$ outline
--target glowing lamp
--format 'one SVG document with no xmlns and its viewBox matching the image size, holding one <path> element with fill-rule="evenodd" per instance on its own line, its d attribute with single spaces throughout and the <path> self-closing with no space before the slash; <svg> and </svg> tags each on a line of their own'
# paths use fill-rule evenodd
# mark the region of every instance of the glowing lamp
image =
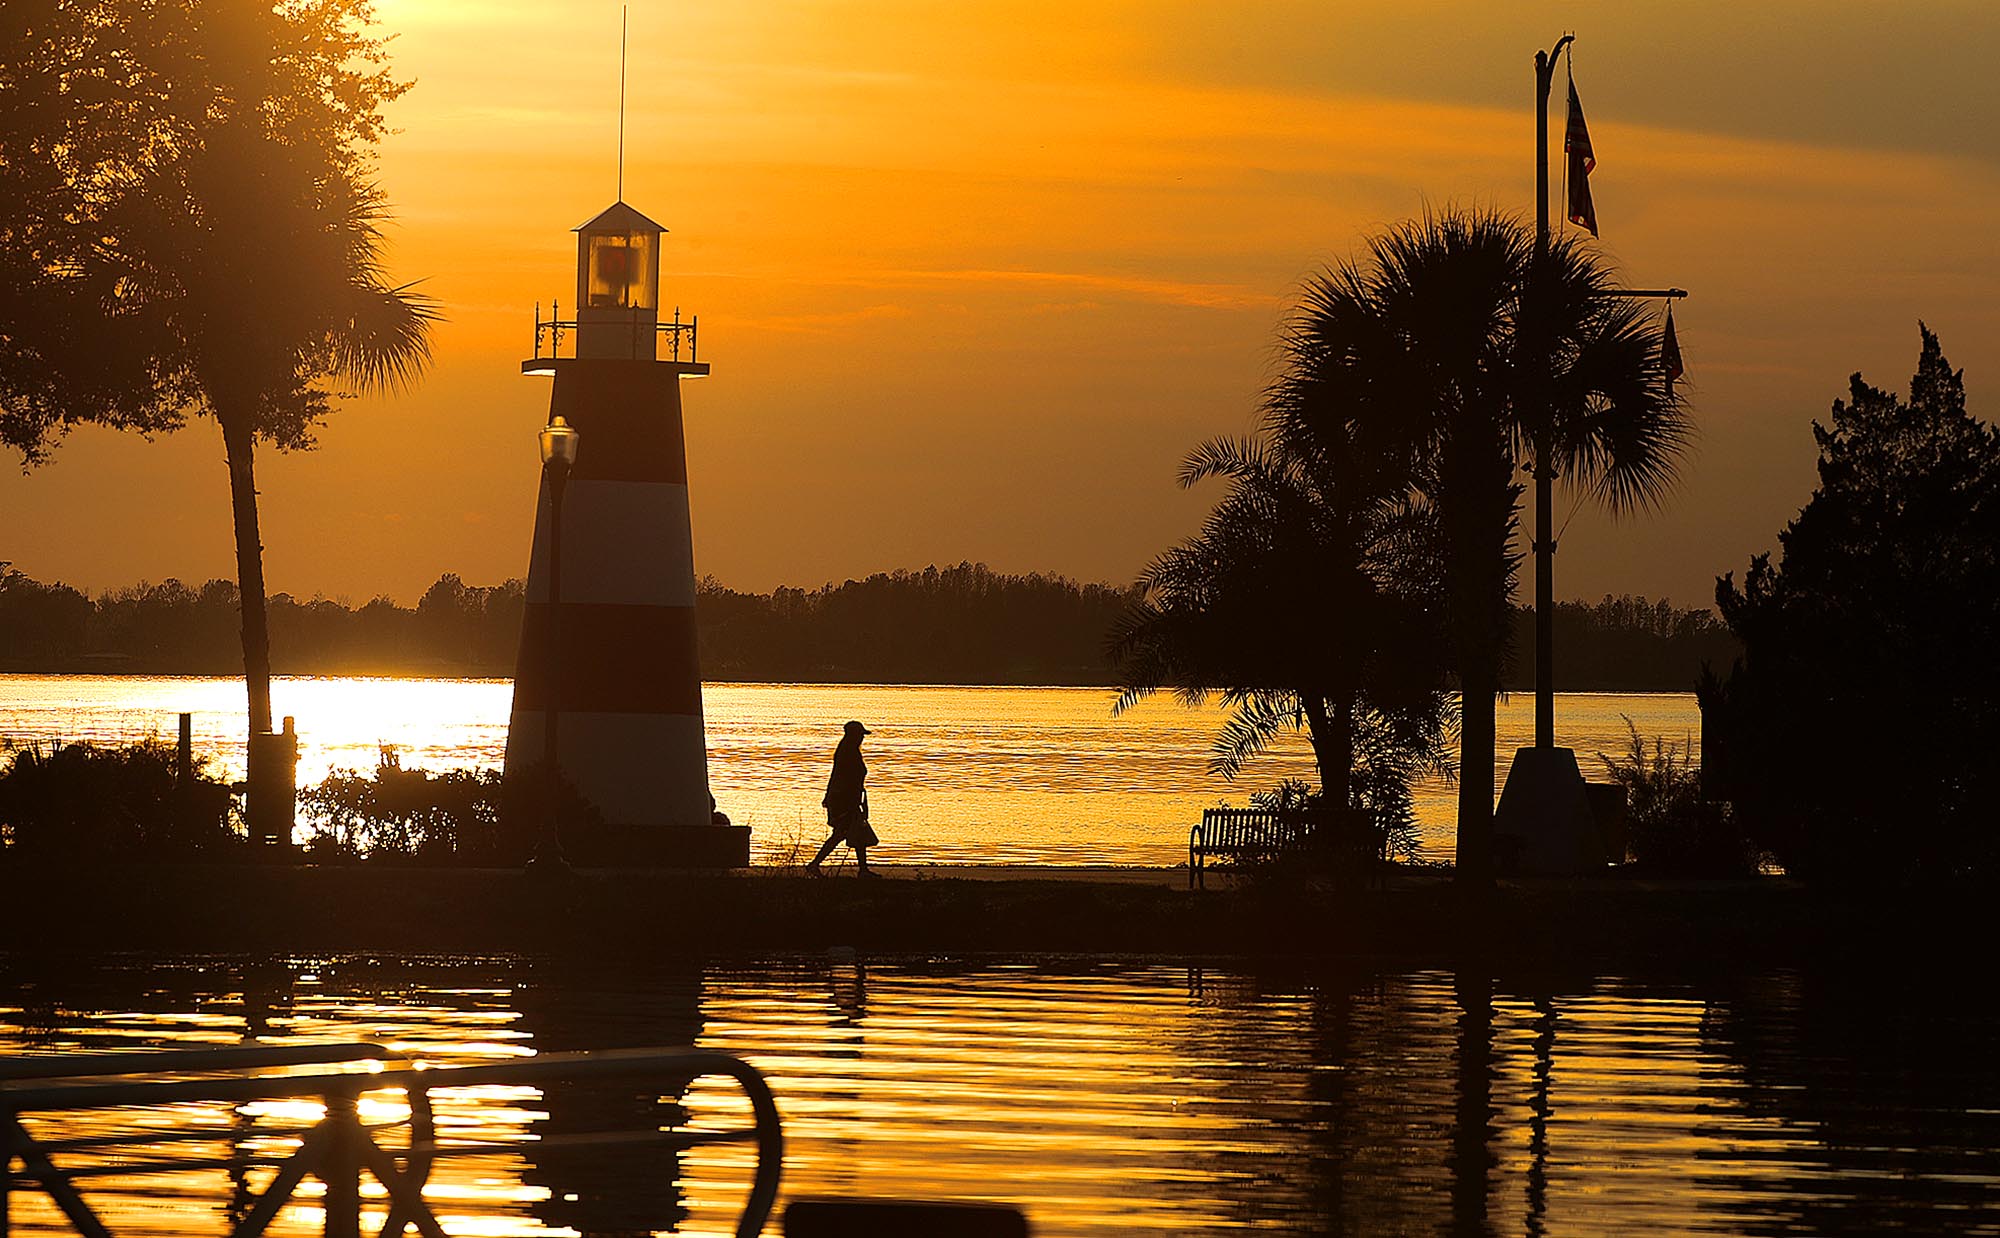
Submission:
<svg viewBox="0 0 2000 1238">
<path fill-rule="evenodd" d="M 567 424 L 563 416 L 556 416 L 539 432 L 541 460 L 545 466 L 555 465 L 567 470 L 575 461 L 581 433 Z"/>
</svg>

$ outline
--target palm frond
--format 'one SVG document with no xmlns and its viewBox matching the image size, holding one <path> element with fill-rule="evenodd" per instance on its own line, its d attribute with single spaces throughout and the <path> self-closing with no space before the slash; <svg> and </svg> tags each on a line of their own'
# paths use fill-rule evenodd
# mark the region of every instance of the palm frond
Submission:
<svg viewBox="0 0 2000 1238">
<path fill-rule="evenodd" d="M 1177 475 L 1177 483 L 1184 488 L 1191 488 L 1203 481 L 1215 478 L 1249 479 L 1269 471 L 1275 467 L 1265 447 L 1254 440 L 1244 439 L 1214 438 L 1203 442 L 1184 457 Z"/>
<path fill-rule="evenodd" d="M 1209 766 L 1210 772 L 1232 782 L 1250 760 L 1266 751 L 1273 740 L 1285 730 L 1300 730 L 1304 724 L 1303 710 L 1296 694 L 1285 692 L 1256 692 L 1242 695 L 1235 711 L 1225 723 L 1212 745 Z"/>
<path fill-rule="evenodd" d="M 353 287 L 329 335 L 332 369 L 365 391 L 406 389 L 427 369 L 431 359 L 430 328 L 442 319 L 435 301 L 406 285 L 399 287 Z"/>
</svg>

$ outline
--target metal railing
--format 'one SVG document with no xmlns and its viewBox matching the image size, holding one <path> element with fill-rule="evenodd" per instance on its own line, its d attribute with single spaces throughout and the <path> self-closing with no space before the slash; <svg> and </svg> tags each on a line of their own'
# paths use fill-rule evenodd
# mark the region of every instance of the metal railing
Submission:
<svg viewBox="0 0 2000 1238">
<path fill-rule="evenodd" d="M 657 321 L 654 327 L 657 337 L 654 360 L 693 363 L 697 361 L 696 351 L 698 315 L 682 321 L 680 308 L 676 305 L 672 321 Z M 561 319 L 558 302 L 552 302 L 550 318 L 543 319 L 538 301 L 535 306 L 535 337 L 533 360 L 562 359 L 563 339 L 579 330 L 577 319 Z M 637 356 L 644 333 L 638 313 L 632 312 L 630 322 L 632 353 Z M 575 356 L 573 341 L 570 356 Z M 592 323 L 594 327 L 611 325 Z"/>
<path fill-rule="evenodd" d="M 436 1068 L 378 1044 L 352 1043 L 19 1058 L 0 1064 L 0 1238 L 10 1233 L 11 1198 L 25 1189 L 46 1193 L 78 1235 L 113 1238 L 76 1183 L 96 1177 L 227 1170 L 238 1185 L 241 1207 L 232 1211 L 231 1236 L 261 1235 L 309 1176 L 323 1183 L 324 1232 L 330 1238 L 359 1238 L 363 1173 L 373 1176 L 388 1199 L 384 1236 L 414 1229 L 430 1238 L 446 1234 L 422 1195 L 432 1166 L 440 1158 L 485 1155 L 514 1145 L 470 1138 L 438 1141 L 428 1093 L 435 1089 L 486 1086 L 548 1086 L 588 1081 L 654 1083 L 660 1093 L 678 1092 L 697 1077 L 720 1076 L 736 1081 L 750 1103 L 754 1124 L 746 1128 L 637 1130 L 539 1137 L 535 1147 L 647 1147 L 676 1150 L 727 1142 L 755 1142 L 756 1171 L 735 1233 L 744 1238 L 761 1233 L 775 1201 L 782 1167 L 782 1133 L 774 1098 L 759 1072 L 733 1056 L 685 1049 L 648 1048 L 544 1055 L 485 1064 Z M 238 1105 L 313 1098 L 321 1100 L 324 1116 L 308 1128 L 288 1155 L 238 1150 L 219 1157 L 201 1151 L 228 1136 L 212 1127 L 39 1137 L 22 1118 L 50 1119 L 82 1111 L 148 1109 L 188 1103 L 229 1102 Z M 364 1093 L 404 1091 L 411 1115 L 405 1120 L 368 1125 L 359 1116 Z M 261 1166 L 277 1171 L 261 1192 L 249 1190 L 248 1171 Z M 409 1138 L 402 1147 L 384 1146 L 376 1133 L 406 1126 Z M 144 1147 L 138 1155 L 119 1155 L 136 1144 Z"/>
</svg>

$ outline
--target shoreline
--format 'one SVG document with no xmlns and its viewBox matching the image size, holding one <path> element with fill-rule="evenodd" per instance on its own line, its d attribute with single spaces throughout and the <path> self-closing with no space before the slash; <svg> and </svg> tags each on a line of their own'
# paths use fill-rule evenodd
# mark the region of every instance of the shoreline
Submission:
<svg viewBox="0 0 2000 1238">
<path fill-rule="evenodd" d="M 1066 870 L 1012 866 L 889 866 L 873 881 L 840 871 L 817 879 L 789 870 L 583 870 L 563 879 L 510 870 L 214 865 L 0 866 L 0 902 L 12 914 L 1 952 L 42 954 L 162 951 L 223 954 L 468 953 L 637 958 L 850 947 L 880 952 L 1135 954 L 1181 958 L 1226 955 L 1533 965 L 1805 961 L 1827 955 L 1874 956 L 1897 966 L 1980 948 L 1986 916 L 1978 893 L 1816 891 L 1787 878 L 1677 882 L 1619 877 L 1504 881 L 1483 897 L 1460 891 L 1441 873 L 1396 873 L 1379 890 L 1311 890 L 1222 876 L 1205 891 L 1187 891 L 1185 868 Z"/>
</svg>

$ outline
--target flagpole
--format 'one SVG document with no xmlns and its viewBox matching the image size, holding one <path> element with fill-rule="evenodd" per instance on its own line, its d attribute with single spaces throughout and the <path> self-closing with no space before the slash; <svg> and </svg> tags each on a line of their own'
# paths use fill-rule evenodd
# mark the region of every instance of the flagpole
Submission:
<svg viewBox="0 0 2000 1238">
<path fill-rule="evenodd" d="M 1536 573 L 1535 634 L 1535 747 L 1546 750 L 1554 748 L 1553 637 L 1553 560 L 1556 537 L 1553 522 L 1553 418 L 1545 383 L 1539 383 L 1534 395 L 1540 405 L 1533 436 L 1536 527 L 1532 544 Z M 1556 60 L 1575 37 L 1565 33 L 1549 51 L 1536 53 L 1537 133 L 1537 223 L 1533 270 L 1538 274 L 1547 257 L 1550 237 L 1548 210 L 1548 103 Z M 1681 299 L 1689 296 L 1685 289 L 1615 290 L 1604 295 L 1635 299 Z"/>
<path fill-rule="evenodd" d="M 1535 536 L 1532 544 L 1536 573 L 1535 638 L 1536 747 L 1545 750 L 1554 748 L 1553 653 L 1553 566 L 1554 542 L 1553 508 L 1552 411 L 1549 407 L 1544 369 L 1538 369 L 1535 396 L 1539 404 L 1534 435 Z M 1537 279 L 1546 260 L 1550 234 L 1548 212 L 1548 103 L 1555 60 L 1574 37 L 1565 33 L 1549 51 L 1536 53 L 1536 114 L 1537 219 L 1533 272 Z M 1530 290 L 1536 286 L 1536 279 L 1530 278 Z"/>
<path fill-rule="evenodd" d="M 1519 391 L 1520 408 L 1533 452 L 1535 600 L 1535 741 L 1517 751 L 1494 815 L 1493 829 L 1513 836 L 1523 848 L 1518 861 L 1565 871 L 1580 860 L 1574 841 L 1593 837 L 1596 826 L 1585 783 L 1572 750 L 1556 747 L 1554 733 L 1553 621 L 1555 616 L 1553 566 L 1557 538 L 1553 496 L 1557 451 L 1551 330 L 1539 304 L 1550 260 L 1548 107 L 1555 63 L 1575 37 L 1565 33 L 1549 50 L 1536 52 L 1536 230 L 1527 285 L 1522 294 L 1517 346 L 1525 366 Z M 1565 143 L 1574 163 L 1565 214 L 1597 234 L 1586 176 L 1593 160 L 1573 85 L 1570 92 L 1570 133 Z M 1596 296 L 1684 298 L 1683 289 L 1604 290 Z M 1489 884 L 1491 873 L 1467 873 L 1461 845 L 1461 881 Z"/>
</svg>

